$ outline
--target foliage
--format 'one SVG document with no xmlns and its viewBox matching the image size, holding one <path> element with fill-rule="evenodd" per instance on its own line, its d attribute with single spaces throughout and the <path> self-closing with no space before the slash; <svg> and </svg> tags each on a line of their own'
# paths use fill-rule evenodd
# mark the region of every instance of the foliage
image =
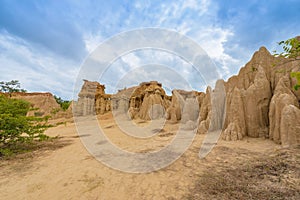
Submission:
<svg viewBox="0 0 300 200">
<path fill-rule="evenodd" d="M 63 100 L 62 98 L 55 95 L 54 96 L 54 97 L 57 103 L 60 104 L 61 108 L 65 111 L 68 109 L 71 103 L 71 101 Z"/>
<path fill-rule="evenodd" d="M 295 90 L 298 90 L 300 87 L 300 72 L 291 72 L 291 76 L 292 78 L 296 78 L 297 82 L 297 83 L 294 87 Z"/>
<path fill-rule="evenodd" d="M 44 117 L 26 116 L 28 111 L 30 110 L 30 103 L 23 100 L 9 98 L 3 95 L 0 95 L 0 155 L 7 155 L 13 153 L 13 149 L 21 143 L 29 143 L 35 140 L 44 140 L 49 137 L 42 133 L 50 126 L 46 124 L 49 117 Z"/>
<path fill-rule="evenodd" d="M 26 90 L 22 89 L 21 90 L 20 84 L 18 80 L 12 80 L 8 82 L 1 81 L 0 84 L 0 92 L 8 93 L 17 92 L 26 92 Z"/>
<path fill-rule="evenodd" d="M 281 56 L 281 57 L 297 59 L 300 55 L 300 41 L 296 38 L 292 38 L 285 41 L 282 41 L 278 43 L 281 47 L 282 45 L 283 52 L 279 53 L 276 53 L 276 50 L 274 55 L 277 56 Z"/>
<path fill-rule="evenodd" d="M 278 43 L 281 47 L 282 45 L 283 52 L 279 53 L 278 54 L 275 50 L 274 52 L 275 54 L 273 55 L 286 58 L 293 60 L 299 60 L 300 58 L 300 43 L 299 39 L 295 38 L 292 38 L 285 41 L 282 41 Z M 295 86 L 294 84 L 294 89 L 297 90 L 300 88 L 300 72 L 291 72 L 291 74 L 290 74 L 292 78 L 296 78 L 297 82 Z"/>
</svg>

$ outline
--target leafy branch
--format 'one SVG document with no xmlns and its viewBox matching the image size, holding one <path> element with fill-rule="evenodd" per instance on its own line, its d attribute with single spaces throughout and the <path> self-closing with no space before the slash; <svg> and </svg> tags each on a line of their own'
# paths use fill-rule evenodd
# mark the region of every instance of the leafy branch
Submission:
<svg viewBox="0 0 300 200">
<path fill-rule="evenodd" d="M 27 92 L 26 90 L 22 89 L 21 88 L 20 84 L 18 80 L 12 80 L 8 82 L 1 81 L 0 84 L 0 92 L 8 93 L 17 92 Z"/>
<path fill-rule="evenodd" d="M 289 40 L 279 42 L 278 45 L 282 46 L 283 52 L 279 53 L 278 54 L 275 50 L 274 53 L 275 53 L 274 56 L 277 56 L 292 59 L 296 60 L 300 60 L 300 40 L 299 42 L 298 38 L 290 38 L 292 39 L 287 39 Z"/>
<path fill-rule="evenodd" d="M 298 37 L 292 38 L 285 41 L 282 41 L 277 44 L 281 46 L 282 46 L 283 51 L 280 53 L 276 53 L 278 52 L 274 51 L 274 56 L 278 57 L 282 57 L 291 60 L 289 61 L 300 60 L 300 39 L 298 35 Z M 296 85 L 294 85 L 294 89 L 297 90 L 300 88 L 300 72 L 298 71 L 296 72 L 291 72 L 290 74 L 291 78 L 295 78 L 297 81 Z"/>
</svg>

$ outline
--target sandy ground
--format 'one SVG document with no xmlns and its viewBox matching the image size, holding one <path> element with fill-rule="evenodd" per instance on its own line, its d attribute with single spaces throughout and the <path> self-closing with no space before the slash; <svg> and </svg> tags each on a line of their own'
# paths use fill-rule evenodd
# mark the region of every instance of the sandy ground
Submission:
<svg viewBox="0 0 300 200">
<path fill-rule="evenodd" d="M 228 142 L 220 140 L 217 145 L 209 155 L 204 159 L 199 159 L 198 154 L 204 135 L 197 135 L 189 149 L 177 160 L 169 166 L 158 171 L 145 174 L 134 174 L 121 172 L 107 167 L 92 157 L 81 143 L 80 139 L 77 135 L 74 123 L 69 123 L 49 129 L 46 133 L 51 136 L 60 136 L 59 143 L 64 145 L 54 150 L 45 150 L 37 154 L 32 158 L 3 161 L 0 166 L 0 199 L 110 199 L 184 199 L 186 194 L 189 192 L 195 182 L 199 177 L 208 167 L 215 166 L 215 170 L 222 169 L 222 164 L 254 157 L 262 153 L 276 151 L 280 146 L 275 144 L 271 141 L 262 139 L 245 139 L 241 141 L 233 142 Z M 167 124 L 162 132 L 148 139 L 136 139 L 121 133 L 109 114 L 101 117 L 100 123 L 106 127 L 106 132 L 111 141 L 120 147 L 129 151 L 144 151 L 144 152 L 156 150 L 169 143 L 174 136 L 178 124 Z"/>
</svg>

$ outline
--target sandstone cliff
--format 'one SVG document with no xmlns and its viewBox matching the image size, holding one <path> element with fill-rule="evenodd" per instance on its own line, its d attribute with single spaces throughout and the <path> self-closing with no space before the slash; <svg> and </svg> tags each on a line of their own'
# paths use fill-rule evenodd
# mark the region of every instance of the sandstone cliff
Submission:
<svg viewBox="0 0 300 200">
<path fill-rule="evenodd" d="M 227 99 L 226 110 L 226 117 L 223 132 L 223 139 L 232 140 L 242 139 L 244 136 L 269 138 L 273 140 L 277 143 L 282 143 L 286 145 L 294 143 L 299 143 L 300 139 L 300 135 L 299 128 L 300 124 L 299 111 L 299 91 L 294 91 L 292 87 L 295 82 L 290 77 L 290 72 L 295 71 L 300 71 L 300 61 L 293 61 L 281 58 L 276 58 L 269 53 L 266 48 L 262 47 L 255 53 L 250 61 L 242 68 L 237 76 L 230 78 L 226 84 Z M 293 142 L 289 138 L 294 138 Z"/>
<path fill-rule="evenodd" d="M 222 133 L 222 138 L 226 140 L 240 140 L 246 137 L 259 137 L 268 138 L 279 144 L 288 145 L 300 144 L 300 111 L 299 107 L 300 91 L 295 91 L 292 86 L 297 82 L 290 77 L 290 72 L 296 71 L 300 71 L 300 60 L 290 60 L 282 58 L 277 58 L 271 55 L 265 47 L 261 47 L 253 56 L 249 62 L 239 71 L 238 75 L 229 78 L 227 82 L 221 80 L 216 83 L 216 88 L 212 89 L 208 87 L 205 93 L 194 91 L 173 90 L 171 97 L 166 95 L 161 83 L 154 81 L 141 83 L 141 85 L 121 90 L 115 95 L 104 94 L 105 86 L 98 83 L 85 80 L 80 93 L 75 112 L 79 115 L 102 114 L 108 111 L 113 110 L 116 114 L 121 113 L 126 114 L 130 119 L 137 118 L 147 120 L 160 118 L 164 117 L 172 123 L 180 122 L 185 124 L 187 128 L 192 129 L 198 127 L 197 133 L 203 134 L 223 126 Z"/>
<path fill-rule="evenodd" d="M 35 116 L 55 115 L 53 114 L 59 110 L 60 110 L 60 106 L 56 101 L 54 97 L 51 93 L 30 93 L 16 92 L 10 94 L 11 98 L 21 99 L 26 101 L 30 102 L 32 107 L 37 109 L 35 110 L 29 111 L 28 115 L 32 116 L 37 115 Z"/>
<path fill-rule="evenodd" d="M 49 116 L 53 119 L 64 118 L 72 118 L 73 114 L 72 113 L 72 106 L 71 106 L 65 111 L 62 110 L 60 106 L 56 101 L 54 97 L 51 93 L 47 92 L 46 93 L 36 92 L 31 93 L 17 92 L 13 92 L 15 93 L 5 94 L 12 98 L 21 99 L 31 103 L 32 110 L 27 113 L 28 116 L 36 116 L 40 117 Z"/>
<path fill-rule="evenodd" d="M 82 80 L 84 81 L 84 83 L 79 94 L 78 93 L 79 98 L 77 102 L 73 104 L 74 111 L 73 111 L 75 115 L 79 116 L 84 115 L 99 114 L 103 114 L 106 112 L 111 110 L 111 95 L 107 94 L 105 94 L 105 86 L 95 81 Z"/>
<path fill-rule="evenodd" d="M 171 97 L 167 96 L 163 88 L 162 89 L 162 84 L 155 81 L 151 81 L 149 82 L 142 82 L 139 86 L 133 87 L 126 89 L 120 90 L 117 94 L 112 96 L 114 110 L 117 110 L 121 112 L 128 112 L 129 117 L 133 119 L 138 117 L 138 118 L 146 120 L 155 119 L 161 118 L 165 116 L 165 110 L 169 107 L 170 103 Z"/>
</svg>

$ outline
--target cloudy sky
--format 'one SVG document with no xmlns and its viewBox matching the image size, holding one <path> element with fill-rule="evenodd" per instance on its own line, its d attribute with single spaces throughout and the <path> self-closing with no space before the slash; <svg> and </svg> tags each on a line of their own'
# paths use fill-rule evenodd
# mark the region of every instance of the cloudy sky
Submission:
<svg viewBox="0 0 300 200">
<path fill-rule="evenodd" d="M 188 37 L 199 44 L 214 62 L 221 77 L 226 79 L 237 72 L 251 57 L 253 53 L 261 46 L 265 46 L 271 51 L 275 49 L 278 41 L 284 40 L 300 34 L 300 0 L 251 0 L 247 1 L 235 0 L 179 0 L 175 1 L 145 0 L 109 0 L 62 1 L 30 0 L 25 1 L 7 0 L 0 0 L 0 80 L 7 81 L 17 78 L 21 83 L 22 87 L 30 91 L 49 91 L 68 100 L 73 96 L 74 84 L 82 65 L 93 51 L 101 44 L 119 33 L 142 28 L 153 27 L 176 31 Z M 122 72 L 122 77 L 131 70 L 132 74 L 127 77 L 141 76 L 140 71 L 150 64 L 145 61 L 153 57 L 157 59 L 153 68 L 160 74 L 168 74 L 165 69 L 159 72 L 159 66 L 168 66 L 171 70 L 176 71 L 183 77 L 194 74 L 184 62 L 178 60 L 178 56 L 159 51 L 147 50 L 143 52 L 131 52 L 116 59 L 112 66 L 111 73 L 107 72 L 102 82 L 108 86 L 108 90 L 112 91 L 110 80 L 116 77 L 116 73 Z M 194 89 L 201 89 L 201 81 L 197 82 L 195 76 L 189 79 Z M 158 80 L 164 83 L 169 81 L 162 78 Z M 138 65 L 143 66 L 137 70 Z M 195 87 L 192 81 L 196 82 Z M 168 75 L 163 76 L 168 79 Z"/>
</svg>

